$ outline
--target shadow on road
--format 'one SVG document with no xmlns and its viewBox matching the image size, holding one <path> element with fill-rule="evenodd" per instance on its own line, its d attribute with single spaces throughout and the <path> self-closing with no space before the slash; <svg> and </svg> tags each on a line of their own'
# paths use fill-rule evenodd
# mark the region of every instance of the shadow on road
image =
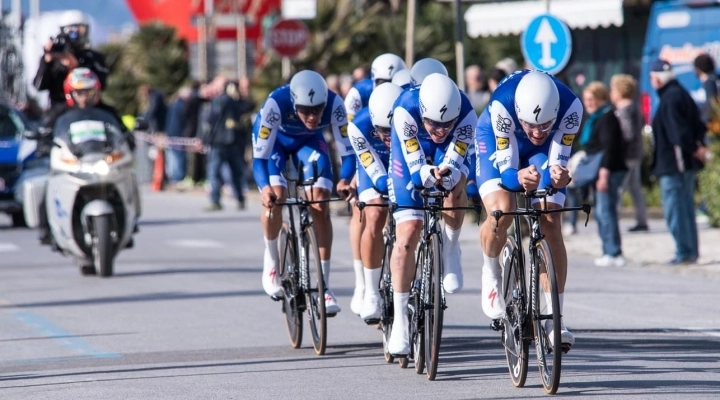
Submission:
<svg viewBox="0 0 720 400">
<path fill-rule="evenodd" d="M 159 226 L 174 225 L 197 224 L 235 223 L 256 222 L 260 219 L 255 215 L 249 215 L 230 217 L 222 215 L 224 216 L 193 218 L 176 218 L 139 220 L 139 226 Z"/>
</svg>

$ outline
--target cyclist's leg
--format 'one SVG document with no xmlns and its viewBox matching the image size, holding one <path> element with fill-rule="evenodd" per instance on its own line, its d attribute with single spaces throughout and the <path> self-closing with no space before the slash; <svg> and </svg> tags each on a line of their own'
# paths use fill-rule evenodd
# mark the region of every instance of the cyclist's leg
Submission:
<svg viewBox="0 0 720 400">
<path fill-rule="evenodd" d="M 399 209 L 392 214 L 396 221 L 396 240 L 390 262 L 393 288 L 394 316 L 390 339 L 388 345 L 388 353 L 398 355 L 409 354 L 410 348 L 407 314 L 411 283 L 415 274 L 415 253 L 422 229 L 423 219 L 423 211 L 404 209 Z M 414 188 L 408 168 L 400 151 L 391 150 L 388 186 L 390 200 L 400 206 L 422 206 L 422 201 L 419 194 Z M 394 135 L 391 149 L 400 149 L 398 139 Z"/>
<path fill-rule="evenodd" d="M 442 253 L 444 267 L 443 286 L 444 290 L 448 293 L 457 293 L 463 288 L 463 278 L 459 240 L 465 214 L 465 210 L 443 211 L 443 218 L 445 222 L 444 231 L 444 237 Z M 451 193 L 444 201 L 444 207 L 463 207 L 467 206 L 467 196 L 466 191 L 468 171 L 470 166 L 470 162 L 467 158 L 461 169 L 462 177 L 460 181 L 453 189 Z M 444 156 L 444 152 L 438 151 L 436 155 L 436 166 L 441 161 Z"/>
<path fill-rule="evenodd" d="M 564 291 L 567 275 L 567 254 L 562 233 L 561 214 L 545 214 L 540 218 L 541 230 L 547 242 L 551 252 L 556 276 L 559 296 L 560 314 L 562 315 L 564 299 Z M 566 189 L 562 189 L 553 195 L 547 198 L 547 205 L 548 209 L 556 209 L 561 208 L 565 205 Z M 549 291 L 550 287 L 547 278 L 547 274 L 544 268 L 540 272 L 540 280 L 545 296 L 545 302 L 547 309 L 546 314 L 552 314 L 552 303 Z M 547 165 L 547 156 L 545 152 L 533 155 L 529 158 L 529 162 L 537 167 L 537 171 L 542 171 L 543 167 Z M 567 330 L 561 318 L 561 331 L 562 342 L 571 345 L 574 343 L 574 338 L 571 332 Z M 552 320 L 547 320 L 546 330 L 551 338 L 552 324 Z M 543 204 L 538 198 L 532 201 L 535 208 L 540 208 Z M 549 182 L 544 182 L 541 180 L 539 187 L 545 187 L 549 186 Z"/>
<path fill-rule="evenodd" d="M 262 281 L 263 288 L 268 295 L 273 296 L 281 295 L 282 291 L 277 273 L 277 266 L 279 261 L 278 246 L 277 242 L 279 233 L 282 226 L 282 208 L 276 207 L 269 212 L 264 207 L 261 212 L 261 220 L 263 227 L 265 246 Z M 268 162 L 269 182 L 278 198 L 278 202 L 284 202 L 287 196 L 287 183 L 281 172 L 285 169 L 286 155 L 285 148 L 280 144 L 280 140 L 277 140 L 272 155 Z"/>
<path fill-rule="evenodd" d="M 501 318 L 505 312 L 505 306 L 503 297 L 501 293 L 502 273 L 499 257 L 501 251 L 507 239 L 507 231 L 512 222 L 512 217 L 504 216 L 497 221 L 491 217 L 486 218 L 480 229 L 480 241 L 483 252 L 482 283 L 482 304 L 483 312 L 491 319 Z M 498 210 L 506 212 L 511 211 L 515 206 L 515 197 L 510 193 L 501 189 L 498 185 L 501 181 L 499 170 L 494 166 L 496 147 L 495 135 L 490 129 L 489 132 L 480 133 L 476 139 L 477 159 L 476 163 L 479 191 L 484 206 L 488 215 L 493 211 Z"/>
<path fill-rule="evenodd" d="M 306 167 L 306 172 L 311 174 L 311 165 L 314 160 L 317 164 L 318 180 L 309 191 L 308 195 L 315 200 L 329 199 L 333 188 L 333 179 L 332 164 L 322 132 L 319 132 L 309 138 L 297 151 L 297 159 Z M 330 289 L 330 265 L 333 231 L 330 216 L 329 203 L 313 204 L 311 210 L 313 225 L 317 235 L 320 258 L 325 282 L 326 292 L 325 297 L 327 314 L 335 314 L 341 310 L 333 293 Z"/>
<path fill-rule="evenodd" d="M 363 224 L 360 217 L 360 210 L 354 206 L 356 200 L 351 200 L 351 217 L 349 229 L 350 231 L 350 241 L 353 258 L 353 267 L 355 274 L 355 287 L 350 306 L 352 312 L 359 315 L 362 307 L 365 288 L 365 283 L 361 250 L 361 238 L 363 230 Z M 352 181 L 353 187 L 358 188 L 358 174 L 356 173 Z M 357 194 L 360 191 L 356 190 Z"/>
<path fill-rule="evenodd" d="M 387 209 L 378 207 L 366 207 L 362 212 L 363 226 L 360 249 L 363 268 L 363 279 L 365 287 L 360 313 L 362 319 L 376 319 L 380 317 L 380 300 L 379 285 L 383 252 L 383 229 L 387 216 Z M 382 204 L 381 194 L 373 188 L 372 181 L 363 168 L 359 168 L 356 176 L 357 180 L 357 191 L 359 200 L 368 204 Z"/>
</svg>

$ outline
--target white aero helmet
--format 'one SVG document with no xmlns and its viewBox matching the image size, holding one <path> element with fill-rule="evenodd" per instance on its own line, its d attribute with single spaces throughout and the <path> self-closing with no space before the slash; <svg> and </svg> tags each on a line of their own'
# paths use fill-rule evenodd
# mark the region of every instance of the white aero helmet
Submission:
<svg viewBox="0 0 720 400">
<path fill-rule="evenodd" d="M 376 87 L 372 92 L 369 98 L 368 105 L 371 120 L 373 125 L 387 128 L 391 128 L 391 121 L 394 103 L 403 91 L 401 87 L 390 82 L 386 82 Z"/>
<path fill-rule="evenodd" d="M 61 15 L 60 22 L 60 27 L 64 27 L 74 25 L 89 25 L 90 23 L 89 18 L 82 12 L 78 10 L 68 10 Z"/>
<path fill-rule="evenodd" d="M 373 83 L 379 79 L 387 81 L 391 80 L 396 72 L 406 69 L 406 65 L 400 57 L 391 53 L 385 53 L 375 58 L 371 65 L 371 78 Z"/>
<path fill-rule="evenodd" d="M 317 72 L 310 70 L 304 70 L 296 73 L 292 78 L 290 82 L 290 90 L 294 106 L 316 106 L 325 104 L 328 96 L 328 88 L 325 79 Z"/>
<path fill-rule="evenodd" d="M 437 122 L 443 123 L 451 121 L 455 119 L 459 116 L 461 107 L 461 97 L 459 89 L 453 80 L 447 76 L 440 73 L 433 73 L 425 78 L 419 90 L 419 98 L 422 117 Z"/>
<path fill-rule="evenodd" d="M 439 73 L 448 76 L 448 72 L 446 68 L 439 60 L 432 58 L 425 58 L 416 62 L 412 67 L 410 71 L 411 78 L 414 85 L 419 85 L 423 82 L 425 78 L 431 74 L 435 73 Z"/>
<path fill-rule="evenodd" d="M 402 87 L 406 85 L 412 84 L 412 80 L 410 70 L 406 69 L 398 71 L 393 75 L 391 82 L 396 85 Z"/>
<path fill-rule="evenodd" d="M 515 108 L 518 119 L 523 122 L 534 125 L 539 125 L 548 123 L 556 119 L 560 103 L 558 89 L 553 79 L 546 73 L 538 71 L 531 71 L 522 77 L 515 91 Z"/>
</svg>

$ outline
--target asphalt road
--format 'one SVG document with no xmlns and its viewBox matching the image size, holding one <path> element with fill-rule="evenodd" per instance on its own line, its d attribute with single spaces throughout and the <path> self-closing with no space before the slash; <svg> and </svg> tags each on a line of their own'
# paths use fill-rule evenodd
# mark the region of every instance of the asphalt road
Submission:
<svg viewBox="0 0 720 400">
<path fill-rule="evenodd" d="M 83 277 L 68 259 L 37 244 L 34 231 L 8 228 L 9 219 L 0 216 L 0 399 L 363 399 L 392 398 L 404 399 L 545 398 L 535 364 L 531 363 L 526 388 L 516 389 L 510 382 L 499 337 L 480 310 L 480 255 L 476 225 L 466 224 L 462 238 L 466 286 L 462 293 L 448 296 L 438 380 L 431 382 L 422 375 L 383 362 L 380 331 L 366 325 L 348 309 L 354 283 L 347 237 L 347 218 L 335 217 L 336 246 L 330 283 L 344 310 L 328 323 L 328 354 L 316 357 L 306 334 L 302 349 L 290 348 L 279 303 L 273 302 L 261 291 L 260 277 L 263 242 L 255 203 L 246 211 L 237 211 L 228 200 L 226 210 L 214 214 L 201 211 L 208 201 L 203 195 L 144 192 L 144 218 L 135 248 L 119 254 L 113 278 Z M 576 346 L 564 357 L 560 396 L 598 398 L 718 398 L 720 394 L 720 319 L 717 278 L 688 275 L 657 267 L 595 268 L 588 257 L 572 256 L 565 310 L 566 325 L 576 334 Z"/>
</svg>

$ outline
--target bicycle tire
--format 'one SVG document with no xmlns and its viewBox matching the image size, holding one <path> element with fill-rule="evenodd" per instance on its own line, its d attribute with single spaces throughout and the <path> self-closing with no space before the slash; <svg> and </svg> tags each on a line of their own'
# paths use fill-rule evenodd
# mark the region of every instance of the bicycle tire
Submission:
<svg viewBox="0 0 720 400">
<path fill-rule="evenodd" d="M 441 253 L 441 240 L 438 233 L 433 233 L 430 238 L 429 243 L 430 254 L 426 257 L 433 262 L 428 271 L 430 275 L 428 281 L 428 298 L 431 303 L 426 305 L 425 309 L 424 324 L 425 336 L 424 334 L 426 373 L 428 380 L 435 380 L 438 367 L 442 335 L 444 307 L 443 306 L 443 290 L 442 283 L 443 267 Z"/>
<path fill-rule="evenodd" d="M 562 352 L 552 348 L 545 327 L 545 319 L 540 319 L 540 284 L 539 286 L 540 265 L 544 265 L 547 272 L 547 278 L 550 288 L 553 311 L 552 315 L 553 327 L 553 343 L 561 345 L 560 316 L 558 290 L 553 259 L 546 240 L 542 239 L 536 243 L 534 250 L 537 263 L 536 276 L 533 277 L 535 286 L 533 297 L 534 306 L 538 313 L 537 318 L 534 319 L 534 326 L 536 349 L 539 370 L 543 386 L 547 394 L 555 394 L 559 387 L 561 371 Z M 548 365 L 548 355 L 552 356 L 552 365 Z"/>
<path fill-rule="evenodd" d="M 327 318 L 325 304 L 325 283 L 319 253 L 319 248 L 315 231 L 311 225 L 304 229 L 303 233 L 305 240 L 304 244 L 306 251 L 306 273 L 308 286 L 306 290 L 308 320 L 311 332 L 313 347 L 317 355 L 324 355 L 326 350 L 327 334 Z M 312 269 L 315 273 L 315 280 L 316 286 L 313 288 Z"/>
<path fill-rule="evenodd" d="M 506 359 L 510 376 L 515 387 L 523 387 L 526 381 L 529 361 L 529 341 L 525 334 L 525 328 L 528 320 L 527 316 L 526 293 L 523 265 L 520 261 L 523 252 L 517 247 L 515 237 L 509 236 L 501 252 L 502 268 L 504 272 L 503 282 L 503 290 L 506 307 L 506 314 L 504 328 L 502 334 L 502 340 L 505 350 Z"/>
<path fill-rule="evenodd" d="M 287 331 L 291 346 L 296 349 L 300 347 L 302 343 L 303 328 L 302 311 L 300 304 L 302 296 L 299 292 L 297 261 L 298 260 L 295 243 L 295 239 L 292 235 L 289 225 L 285 222 L 281 229 L 278 242 L 279 250 L 279 256 L 278 271 L 283 289 L 283 312 L 285 316 Z"/>
<path fill-rule="evenodd" d="M 381 265 L 381 279 L 379 283 L 379 289 L 381 300 L 381 315 L 380 324 L 383 335 L 383 348 L 384 358 L 387 363 L 394 363 L 394 356 L 388 352 L 387 345 L 388 344 L 392 328 L 394 308 L 393 297 L 393 293 L 391 281 L 390 260 L 393 244 L 387 235 L 385 239 L 384 253 Z"/>
<path fill-rule="evenodd" d="M 410 292 L 414 302 L 413 313 L 409 316 L 410 329 L 411 351 L 413 358 L 415 370 L 417 374 L 423 374 L 425 370 L 425 351 L 424 314 L 423 310 L 429 284 L 424 281 L 425 277 L 423 273 L 424 266 L 427 261 L 427 244 L 421 241 L 416 260 L 416 269 L 415 280 L 420 279 L 421 281 L 420 287 Z"/>
</svg>

